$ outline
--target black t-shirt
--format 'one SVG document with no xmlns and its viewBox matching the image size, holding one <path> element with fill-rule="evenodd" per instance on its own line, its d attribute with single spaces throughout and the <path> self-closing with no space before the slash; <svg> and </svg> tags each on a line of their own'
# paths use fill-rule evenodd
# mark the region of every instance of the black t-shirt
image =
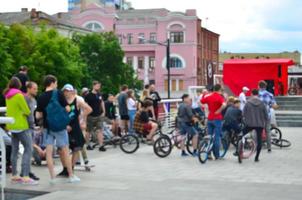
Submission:
<svg viewBox="0 0 302 200">
<path fill-rule="evenodd" d="M 114 102 L 106 101 L 105 102 L 105 107 L 106 113 L 106 117 L 110 119 L 116 119 L 116 109 L 114 104 L 112 103 Z"/>
<path fill-rule="evenodd" d="M 162 101 L 161 100 L 160 96 L 159 96 L 158 92 L 154 91 L 152 91 L 151 93 L 150 91 L 150 96 L 152 99 L 154 108 L 157 108 L 158 106 L 158 102 Z"/>
<path fill-rule="evenodd" d="M 149 113 L 145 111 L 141 111 L 140 116 L 140 121 L 144 123 L 148 123 L 149 121 Z"/>
<path fill-rule="evenodd" d="M 102 96 L 100 94 L 96 94 L 91 92 L 85 96 L 85 100 L 90 107 L 92 108 L 92 112 L 89 116 L 95 117 L 100 116 L 103 112 L 101 105 L 102 101 Z"/>
<path fill-rule="evenodd" d="M 54 91 L 47 91 L 43 93 L 42 93 L 37 100 L 37 106 L 36 111 L 38 112 L 42 112 L 43 114 L 43 126 L 44 128 L 48 128 L 47 122 L 46 118 L 47 118 L 46 108 L 49 103 L 50 100 L 52 96 L 52 92 Z M 58 91 L 58 100 L 62 107 L 66 107 L 68 104 L 62 92 L 60 91 Z"/>
<path fill-rule="evenodd" d="M 25 93 L 27 92 L 26 83 L 28 80 L 29 82 L 29 79 L 27 75 L 23 73 L 19 73 L 14 76 L 17 77 L 20 81 L 22 85 L 21 90 L 21 91 Z"/>
</svg>

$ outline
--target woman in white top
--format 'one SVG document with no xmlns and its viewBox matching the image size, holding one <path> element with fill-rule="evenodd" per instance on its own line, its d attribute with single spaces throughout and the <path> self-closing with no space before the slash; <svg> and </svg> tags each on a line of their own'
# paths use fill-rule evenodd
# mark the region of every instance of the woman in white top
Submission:
<svg viewBox="0 0 302 200">
<path fill-rule="evenodd" d="M 127 95 L 128 95 L 127 104 L 129 119 L 129 131 L 130 133 L 134 133 L 134 131 L 133 126 L 136 113 L 137 109 L 137 104 L 135 99 L 134 92 L 133 90 L 128 90 Z"/>
</svg>

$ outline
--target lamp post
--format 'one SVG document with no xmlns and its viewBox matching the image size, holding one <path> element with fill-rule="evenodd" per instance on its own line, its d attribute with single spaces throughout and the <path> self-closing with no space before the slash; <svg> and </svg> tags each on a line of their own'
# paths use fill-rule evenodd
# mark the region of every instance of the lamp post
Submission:
<svg viewBox="0 0 302 200">
<path fill-rule="evenodd" d="M 139 39 L 145 41 L 143 42 L 147 42 L 151 44 L 157 44 L 163 46 L 167 47 L 166 48 L 166 61 L 167 77 L 167 96 L 169 100 L 171 98 L 170 83 L 170 75 L 171 77 L 170 72 L 170 41 L 169 37 L 165 42 L 159 42 L 147 40 L 142 37 L 139 37 Z"/>
</svg>

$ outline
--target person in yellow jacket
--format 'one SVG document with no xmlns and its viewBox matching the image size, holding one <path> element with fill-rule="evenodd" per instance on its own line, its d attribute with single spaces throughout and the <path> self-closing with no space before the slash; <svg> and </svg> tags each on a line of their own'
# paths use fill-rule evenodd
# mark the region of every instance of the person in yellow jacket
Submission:
<svg viewBox="0 0 302 200">
<path fill-rule="evenodd" d="M 12 167 L 12 176 L 11 181 L 15 183 L 19 183 L 29 185 L 35 185 L 38 183 L 29 177 L 30 169 L 30 164 L 32 152 L 32 138 L 27 120 L 27 116 L 31 113 L 29 108 L 26 102 L 24 95 L 20 89 L 22 85 L 20 81 L 17 77 L 13 77 L 9 82 L 6 88 L 3 93 L 5 97 L 5 99 L 7 110 L 7 114 L 6 112 L 7 117 L 11 117 L 14 118 L 14 123 L 7 125 L 7 129 L 12 133 L 12 153 L 11 157 Z M 19 149 L 19 145 L 20 141 L 24 148 L 21 166 L 23 174 L 23 177 L 18 176 L 17 165 L 18 155 Z"/>
</svg>

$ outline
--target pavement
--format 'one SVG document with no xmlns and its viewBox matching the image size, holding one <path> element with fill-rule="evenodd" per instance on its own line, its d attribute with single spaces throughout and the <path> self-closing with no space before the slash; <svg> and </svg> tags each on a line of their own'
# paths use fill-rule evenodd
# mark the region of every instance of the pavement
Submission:
<svg viewBox="0 0 302 200">
<path fill-rule="evenodd" d="M 282 128 L 283 137 L 291 141 L 292 145 L 290 148 L 282 149 L 274 147 L 272 153 L 268 153 L 267 150 L 263 150 L 259 163 L 255 163 L 252 158 L 248 160 L 244 160 L 242 164 L 238 164 L 237 159 L 232 155 L 233 151 L 228 152 L 225 159 L 216 161 L 208 161 L 205 165 L 200 164 L 197 158 L 190 157 L 184 158 L 180 157 L 180 152 L 175 148 L 170 156 L 164 159 L 156 157 L 151 146 L 143 146 L 134 154 L 129 155 L 122 152 L 119 148 L 111 149 L 104 153 L 95 151 L 89 152 L 90 159 L 90 163 L 96 165 L 92 172 L 76 171 L 76 175 L 81 178 L 81 182 L 74 184 L 65 183 L 66 180 L 62 179 L 62 183 L 59 183 L 53 186 L 49 184 L 49 175 L 46 167 L 33 167 L 33 171 L 42 179 L 38 186 L 33 186 L 11 185 L 9 182 L 7 188 L 16 189 L 49 192 L 48 194 L 34 198 L 34 200 L 81 200 L 85 199 L 94 200 L 102 199 L 119 200 L 151 200 L 155 199 L 162 200 L 176 199 L 187 200 L 201 199 L 208 200 L 243 200 L 256 199 L 275 200 L 279 199 L 296 200 L 301 200 L 302 192 L 302 139 L 301 128 Z M 61 169 L 59 161 L 56 161 L 56 170 L 58 173 Z"/>
</svg>

